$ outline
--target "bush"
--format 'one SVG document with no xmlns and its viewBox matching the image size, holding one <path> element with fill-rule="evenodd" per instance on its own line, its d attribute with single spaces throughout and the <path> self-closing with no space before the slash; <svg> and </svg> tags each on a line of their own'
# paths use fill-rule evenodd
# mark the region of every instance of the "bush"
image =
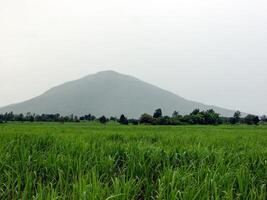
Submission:
<svg viewBox="0 0 267 200">
<path fill-rule="evenodd" d="M 154 118 L 150 115 L 145 113 L 146 114 L 141 115 L 140 119 L 140 123 L 143 124 L 154 124 L 155 122 Z"/>
<path fill-rule="evenodd" d="M 133 119 L 129 119 L 128 122 L 134 125 L 138 125 L 139 124 L 139 120 Z"/>
<path fill-rule="evenodd" d="M 119 123 L 124 125 L 128 125 L 128 119 L 122 114 L 119 120 L 118 121 Z"/>
<path fill-rule="evenodd" d="M 108 120 L 105 116 L 103 116 L 99 118 L 99 122 L 103 124 L 105 124 L 109 121 Z"/>
<path fill-rule="evenodd" d="M 159 107 L 159 109 L 155 110 L 153 117 L 153 118 L 157 118 L 155 119 L 160 118 L 162 117 L 162 111 Z"/>
<path fill-rule="evenodd" d="M 111 116 L 110 118 L 110 122 L 111 121 L 117 122 L 119 120 L 115 117 Z"/>
<path fill-rule="evenodd" d="M 161 117 L 155 120 L 155 124 L 160 125 L 171 125 L 171 122 L 170 117 L 166 116 L 162 117 Z"/>
<path fill-rule="evenodd" d="M 252 115 L 250 114 L 246 116 L 244 120 L 246 124 L 251 125 L 258 125 L 260 121 L 258 116 Z"/>
<path fill-rule="evenodd" d="M 262 115 L 264 116 L 261 116 L 261 121 L 263 122 L 267 122 L 267 116 L 266 115 Z"/>
<path fill-rule="evenodd" d="M 234 117 L 230 117 L 229 119 L 229 123 L 234 125 L 235 124 L 237 123 L 235 118 Z"/>
</svg>

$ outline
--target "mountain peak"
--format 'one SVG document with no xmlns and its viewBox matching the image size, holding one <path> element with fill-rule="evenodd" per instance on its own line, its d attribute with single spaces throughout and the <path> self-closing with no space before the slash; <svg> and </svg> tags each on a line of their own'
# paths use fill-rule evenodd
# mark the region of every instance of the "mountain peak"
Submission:
<svg viewBox="0 0 267 200">
<path fill-rule="evenodd" d="M 104 70 L 106 71 L 101 71 L 96 73 L 96 75 L 114 75 L 114 74 L 118 75 L 121 74 L 117 72 L 112 70 Z"/>
</svg>

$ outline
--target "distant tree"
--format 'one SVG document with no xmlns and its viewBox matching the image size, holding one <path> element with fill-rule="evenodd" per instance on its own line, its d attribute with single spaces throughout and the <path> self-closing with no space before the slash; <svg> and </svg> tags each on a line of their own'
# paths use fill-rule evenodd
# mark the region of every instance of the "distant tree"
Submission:
<svg viewBox="0 0 267 200">
<path fill-rule="evenodd" d="M 257 116 L 255 116 L 253 121 L 255 125 L 258 125 L 260 121 L 259 117 Z"/>
<path fill-rule="evenodd" d="M 141 124 L 153 124 L 155 120 L 154 119 L 151 115 L 144 113 L 146 114 L 141 115 L 140 120 L 139 120 Z"/>
<path fill-rule="evenodd" d="M 83 120 L 88 121 L 92 121 L 96 120 L 96 117 L 93 115 L 89 114 L 87 115 L 82 116 L 79 118 L 81 121 L 85 121 Z"/>
<path fill-rule="evenodd" d="M 74 117 L 75 117 L 72 113 L 70 116 L 70 121 L 73 122 L 74 122 Z"/>
<path fill-rule="evenodd" d="M 110 119 L 110 121 L 114 121 L 114 122 L 118 121 L 117 117 L 115 117 L 111 116 Z"/>
<path fill-rule="evenodd" d="M 79 121 L 84 121 L 85 119 L 84 115 L 83 117 L 82 115 L 79 119 L 81 120 Z"/>
<path fill-rule="evenodd" d="M 73 121 L 77 123 L 80 122 L 79 118 L 76 116 L 74 116 L 74 120 Z"/>
<path fill-rule="evenodd" d="M 254 115 L 248 114 L 244 119 L 245 123 L 249 125 L 258 125 L 260 121 L 259 117 Z"/>
<path fill-rule="evenodd" d="M 230 117 L 226 117 L 220 116 L 220 120 L 222 124 L 229 124 L 230 122 Z"/>
<path fill-rule="evenodd" d="M 103 116 L 99 118 L 99 122 L 103 124 L 106 124 L 108 120 L 107 119 L 105 116 Z"/>
<path fill-rule="evenodd" d="M 236 124 L 236 119 L 234 117 L 230 117 L 229 119 L 229 123 L 232 124 Z"/>
<path fill-rule="evenodd" d="M 0 116 L 0 124 L 4 123 L 4 117 L 1 113 Z"/>
<path fill-rule="evenodd" d="M 178 117 L 172 118 L 174 117 L 170 118 L 170 121 L 171 125 L 182 125 L 183 124 L 181 120 L 181 116 L 179 115 Z"/>
<path fill-rule="evenodd" d="M 87 120 L 90 121 L 95 121 L 96 119 L 97 118 L 93 115 L 90 115 L 89 113 L 88 118 Z"/>
<path fill-rule="evenodd" d="M 119 122 L 118 120 L 119 123 L 124 125 L 128 125 L 128 119 L 122 114 L 120 117 Z"/>
<path fill-rule="evenodd" d="M 179 117 L 179 112 L 178 111 L 174 111 L 172 115 L 172 118 L 176 118 Z"/>
<path fill-rule="evenodd" d="M 13 113 L 14 112 L 8 112 L 10 113 L 5 113 L 4 116 L 5 121 L 14 121 L 15 119 L 14 120 L 15 117 Z"/>
<path fill-rule="evenodd" d="M 17 121 L 21 122 L 25 120 L 24 117 L 24 115 L 22 113 L 15 116 L 15 121 Z"/>
<path fill-rule="evenodd" d="M 30 122 L 34 122 L 34 115 L 31 115 L 29 119 Z"/>
<path fill-rule="evenodd" d="M 154 118 L 156 119 L 162 117 L 162 111 L 159 107 L 159 109 L 155 110 L 153 117 Z"/>
<path fill-rule="evenodd" d="M 220 115 L 213 110 L 214 109 L 210 109 L 204 112 L 199 112 L 203 114 L 205 122 L 205 124 L 215 125 L 220 124 Z"/>
<path fill-rule="evenodd" d="M 191 117 L 191 122 L 193 122 L 193 124 L 205 124 L 206 123 L 205 120 L 205 116 L 199 112 L 196 114 L 190 115 Z"/>
<path fill-rule="evenodd" d="M 25 117 L 25 121 L 34 122 L 34 119 L 35 115 L 30 113 L 31 112 L 28 112 Z"/>
<path fill-rule="evenodd" d="M 138 125 L 139 124 L 139 120 L 135 119 L 129 119 L 128 122 L 134 125 Z"/>
<path fill-rule="evenodd" d="M 159 125 L 172 125 L 173 121 L 172 120 L 169 116 L 165 116 L 163 117 L 157 118 L 156 120 L 156 124 Z"/>
<path fill-rule="evenodd" d="M 172 115 L 171 122 L 172 125 L 180 125 L 182 124 L 181 120 L 182 122 L 182 117 L 184 116 L 180 115 L 178 111 L 174 111 Z"/>
<path fill-rule="evenodd" d="M 199 109 L 195 109 L 195 111 L 194 109 L 190 115 L 196 115 L 200 113 L 200 110 Z"/>
<path fill-rule="evenodd" d="M 184 115 L 183 117 L 182 115 L 181 121 L 182 123 L 187 124 L 193 124 L 194 123 L 192 119 L 192 116 L 190 115 Z"/>
<path fill-rule="evenodd" d="M 233 124 L 240 123 L 241 116 L 241 112 L 240 111 L 236 111 L 233 116 L 232 123 Z"/>
<path fill-rule="evenodd" d="M 205 118 L 205 112 L 200 112 L 200 110 L 198 109 L 196 109 L 192 111 L 188 117 L 187 117 L 189 121 L 188 122 L 192 124 L 204 124 L 206 123 Z"/>
<path fill-rule="evenodd" d="M 64 118 L 64 122 L 70 122 L 71 120 L 69 116 L 65 116 Z"/>
<path fill-rule="evenodd" d="M 62 123 L 66 122 L 65 121 L 64 117 L 60 117 L 58 122 Z"/>
<path fill-rule="evenodd" d="M 61 117 L 59 113 L 58 113 L 54 115 L 54 119 L 57 123 L 58 122 L 60 121 L 60 117 Z"/>
<path fill-rule="evenodd" d="M 263 122 L 267 122 L 267 116 L 266 115 L 262 115 L 264 116 L 261 116 L 261 121 Z"/>
<path fill-rule="evenodd" d="M 86 115 L 85 114 L 84 119 L 87 121 L 91 121 L 92 115 L 90 114 Z"/>
</svg>

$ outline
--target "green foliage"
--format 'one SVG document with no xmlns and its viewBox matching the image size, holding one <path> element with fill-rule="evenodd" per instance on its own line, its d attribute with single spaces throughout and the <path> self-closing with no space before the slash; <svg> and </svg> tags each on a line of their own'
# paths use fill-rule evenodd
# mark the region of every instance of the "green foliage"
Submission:
<svg viewBox="0 0 267 200">
<path fill-rule="evenodd" d="M 119 123 L 124 125 L 128 125 L 128 123 L 129 123 L 127 118 L 122 114 L 120 117 L 119 122 L 118 120 Z"/>
<path fill-rule="evenodd" d="M 105 124 L 109 121 L 108 120 L 105 116 L 101 116 L 99 119 L 99 122 L 103 124 Z"/>
<path fill-rule="evenodd" d="M 262 115 L 264 116 L 261 116 L 261 120 L 264 122 L 267 122 L 267 116 L 266 115 Z"/>
<path fill-rule="evenodd" d="M 260 121 L 258 116 L 252 115 L 250 114 L 246 116 L 244 120 L 246 124 L 247 123 L 249 125 L 258 125 Z"/>
<path fill-rule="evenodd" d="M 115 117 L 111 116 L 110 119 L 110 121 L 114 121 L 114 122 L 118 121 L 117 117 Z"/>
<path fill-rule="evenodd" d="M 220 119 L 219 114 L 214 111 L 215 110 L 209 109 L 211 110 L 208 110 L 204 112 L 202 112 L 205 120 L 205 124 L 209 124 L 214 125 L 220 124 Z"/>
<path fill-rule="evenodd" d="M 234 118 L 236 123 L 239 123 L 241 118 L 241 112 L 240 111 L 236 111 L 234 114 L 233 118 Z"/>
<path fill-rule="evenodd" d="M 179 116 L 179 112 L 178 111 L 174 111 L 172 115 L 173 118 L 178 118 Z"/>
<path fill-rule="evenodd" d="M 267 151 L 267 126 L 248 126 L 244 125 L 234 126 L 123 126 L 113 123 L 104 126 L 93 123 L 67 123 L 63 124 L 53 123 L 9 123 L 0 125 L 0 199 L 117 199 L 121 200 L 130 199 L 204 199 L 253 199 L 266 200 L 267 169 L 266 165 Z"/>
<path fill-rule="evenodd" d="M 38 115 L 27 113 L 27 115 L 19 114 L 13 114 L 13 112 L 2 114 L 0 114 L 0 122 L 9 122 L 13 121 L 28 122 L 59 122 L 63 123 L 66 122 L 95 121 L 99 121 L 103 124 L 109 121 L 118 122 L 123 125 L 127 125 L 130 123 L 136 125 L 140 124 L 163 125 L 184 125 L 188 124 L 203 125 L 233 124 L 239 123 L 242 124 L 259 124 L 259 122 L 265 123 L 267 118 L 264 114 L 260 120 L 258 116 L 253 115 L 249 115 L 242 119 L 240 111 L 236 111 L 232 117 L 223 117 L 218 113 L 211 109 L 205 111 L 201 111 L 198 109 L 193 110 L 189 115 L 179 115 L 180 112 L 174 111 L 171 117 L 167 116 L 162 116 L 162 111 L 159 107 L 154 113 L 153 117 L 146 113 L 141 116 L 139 120 L 137 119 L 132 119 L 128 120 L 123 113 L 118 120 L 117 117 L 111 116 L 109 119 L 104 116 L 100 117 L 98 120 L 95 116 L 90 114 L 78 117 L 73 115 L 67 116 L 62 116 L 59 114 L 44 114 Z"/>
<path fill-rule="evenodd" d="M 139 124 L 139 120 L 135 119 L 129 119 L 128 122 L 134 125 L 138 125 Z"/>
<path fill-rule="evenodd" d="M 96 117 L 93 115 L 89 114 L 87 115 L 82 116 L 81 115 L 80 120 L 85 121 L 92 121 L 96 120 Z"/>
<path fill-rule="evenodd" d="M 229 118 L 230 125 L 231 124 L 236 124 L 241 122 L 241 112 L 240 111 L 236 111 L 233 116 L 234 117 Z"/>
<path fill-rule="evenodd" d="M 190 115 L 196 115 L 200 113 L 200 110 L 199 109 L 195 109 Z"/>
<path fill-rule="evenodd" d="M 150 115 L 146 113 L 142 115 L 141 116 L 139 122 L 140 120 L 140 124 L 153 124 L 155 121 L 155 119 Z"/>
<path fill-rule="evenodd" d="M 153 118 L 158 119 L 156 118 L 161 118 L 162 116 L 162 111 L 159 107 L 159 109 L 155 110 L 153 117 Z"/>
</svg>

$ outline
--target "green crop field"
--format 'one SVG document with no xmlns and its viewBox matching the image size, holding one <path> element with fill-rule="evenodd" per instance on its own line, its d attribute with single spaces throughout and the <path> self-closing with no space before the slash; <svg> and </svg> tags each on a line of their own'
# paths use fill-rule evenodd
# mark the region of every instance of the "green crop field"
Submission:
<svg viewBox="0 0 267 200">
<path fill-rule="evenodd" d="M 94 123 L 68 123 L 64 124 L 56 123 L 9 123 L 0 125 L 0 199 L 104 199 L 186 199 L 190 200 L 197 199 L 266 199 L 267 169 L 267 126 L 248 126 L 242 125 L 230 126 L 126 126 L 114 124 L 101 125 Z"/>
</svg>

